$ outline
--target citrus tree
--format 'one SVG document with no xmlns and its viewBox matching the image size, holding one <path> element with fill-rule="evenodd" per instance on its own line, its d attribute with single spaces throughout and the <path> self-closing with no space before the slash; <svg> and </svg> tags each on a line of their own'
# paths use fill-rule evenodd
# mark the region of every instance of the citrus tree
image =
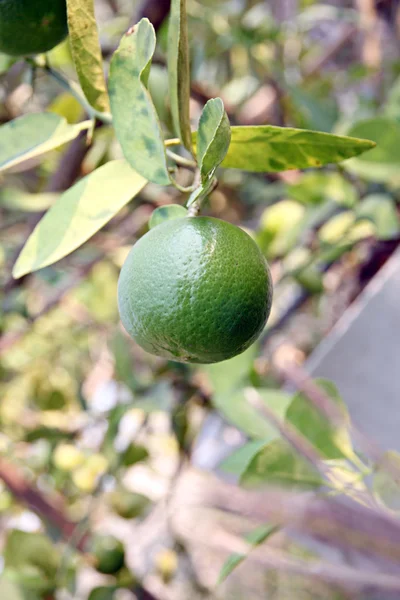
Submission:
<svg viewBox="0 0 400 600">
<path fill-rule="evenodd" d="M 13 510 L 12 492 L 19 503 L 28 505 L 42 518 L 46 533 L 15 528 L 8 531 L 4 544 L 4 572 L 0 586 L 4 598 L 53 598 L 62 591 L 75 598 L 77 574 L 83 569 L 94 569 L 106 578 L 90 592 L 89 600 L 110 599 L 122 589 L 134 590 L 138 597 L 151 598 L 144 570 L 132 573 L 122 542 L 93 522 L 92 513 L 100 510 L 143 525 L 160 498 L 152 498 L 124 483 L 130 467 L 157 463 L 173 447 L 171 488 L 190 457 L 199 426 L 198 412 L 214 410 L 246 436 L 246 442 L 223 461 L 221 468 L 244 487 L 261 489 L 266 483 L 350 498 L 349 516 L 376 519 L 376 532 L 393 507 L 391 491 L 397 490 L 398 455 L 354 450 L 347 410 L 332 382 L 315 382 L 291 372 L 299 391 L 295 394 L 278 389 L 276 378 L 256 368 L 257 340 L 269 334 L 273 279 L 276 300 L 289 279 L 309 297 L 323 294 L 323 272 L 365 238 L 394 239 L 400 233 L 395 203 L 388 191 L 368 192 L 360 204 L 356 178 L 393 183 L 397 167 L 396 150 L 381 132 L 399 126 L 389 115 L 369 118 L 346 128 L 347 135 L 332 134 L 316 92 L 310 118 L 305 90 L 291 89 L 293 121 L 304 128 L 243 124 L 220 97 L 203 97 L 197 116 L 189 108 L 197 89 L 191 80 L 190 41 L 199 17 L 194 9 L 188 29 L 186 0 L 172 0 L 168 28 L 159 30 L 160 67 L 155 28 L 145 16 L 126 31 L 108 60 L 103 59 L 92 0 L 45 1 L 34 6 L 26 0 L 0 2 L 0 45 L 5 73 L 21 62 L 36 86 L 43 80 L 64 90 L 44 111 L 28 111 L 0 126 L 0 170 L 5 182 L 0 197 L 5 206 L 22 207 L 34 204 L 42 214 L 19 249 L 6 288 L 16 306 L 5 317 L 4 364 L 13 374 L 4 388 L 6 405 L 29 406 L 30 422 L 20 424 L 13 408 L 3 412 L 5 458 L 23 471 L 15 473 L 6 462 L 0 474 L 7 486 L 1 493 L 4 510 Z M 259 558 L 264 567 L 293 572 L 355 593 L 377 588 L 385 593 L 400 592 L 398 577 L 378 577 L 357 569 L 315 571 L 313 560 L 276 555 Z M 236 176 L 247 178 L 247 194 L 266 203 L 256 231 L 215 217 L 219 189 Z M 19 284 L 36 272 L 43 285 L 58 283 L 57 264 L 68 256 L 76 268 L 45 305 L 37 305 L 34 320 L 44 327 L 37 337 L 31 332 L 29 306 L 18 307 Z M 236 552 L 224 563 L 219 580 L 224 581 L 253 548 L 273 539 L 282 527 L 283 514 L 270 509 L 261 527 L 251 530 L 246 539 L 222 545 L 222 550 Z M 240 23 L 220 37 L 228 48 L 239 42 L 253 49 L 263 38 L 275 43 L 280 31 L 265 19 L 258 26 Z M 111 352 L 118 389 L 114 402 L 98 410 L 87 403 L 90 387 L 106 373 Z M 175 574 L 184 548 L 173 542 L 153 559 L 153 567 L 166 587 Z M 107 329 L 107 353 L 98 357 L 99 369 L 79 385 L 103 329 Z M 14 183 L 18 173 L 40 165 L 37 193 L 26 192 Z M 67 36 L 75 74 L 66 75 L 60 47 L 48 53 Z M 74 161 L 71 151 L 86 159 L 84 170 L 60 183 Z M 69 142 L 53 181 L 43 183 L 62 147 Z M 273 180 L 281 172 L 307 170 L 297 181 Z M 93 446 L 83 440 L 92 427 L 102 430 Z M 165 416 L 169 435 L 157 430 L 157 414 Z M 63 305 L 66 293 L 80 284 L 69 308 Z M 280 262 L 280 275 L 272 277 L 267 262 Z M 86 326 L 74 328 L 71 323 L 83 311 Z M 120 318 L 134 345 L 117 325 L 117 294 Z M 317 170 L 344 161 L 345 170 Z M 364 480 L 374 474 L 374 495 Z M 380 546 L 375 553 L 387 560 L 389 554 Z M 30 452 L 12 455 L 19 444 Z M 217 46 L 207 58 L 214 61 L 220 51 Z M 348 543 L 361 549 L 356 534 Z M 331 512 L 337 527 L 342 513 Z M 113 256 L 112 264 L 103 264 L 105 254 Z M 272 185 L 257 187 L 265 176 Z M 134 434 L 122 435 L 129 422 Z M 205 29 L 204 42 L 216 32 Z M 316 232 L 311 245 L 302 242 Z M 54 358 L 54 369 L 49 369 L 49 355 Z M 212 19 L 207 11 L 204 28 Z M 91 331 L 93 318 L 99 326 Z"/>
</svg>

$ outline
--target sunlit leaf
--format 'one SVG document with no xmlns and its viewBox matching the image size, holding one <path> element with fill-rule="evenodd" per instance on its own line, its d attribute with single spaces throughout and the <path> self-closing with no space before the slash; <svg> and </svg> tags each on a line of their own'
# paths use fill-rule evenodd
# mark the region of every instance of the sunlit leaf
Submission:
<svg viewBox="0 0 400 600">
<path fill-rule="evenodd" d="M 245 541 L 255 547 L 266 541 L 269 537 L 279 530 L 279 527 L 274 525 L 262 525 L 245 536 Z M 218 584 L 222 583 L 233 571 L 235 568 L 244 561 L 247 555 L 235 553 L 228 557 L 221 569 L 218 580 Z"/>
<path fill-rule="evenodd" d="M 339 136 L 306 130 L 279 127 L 266 125 L 264 126 L 236 126 L 231 128 L 231 141 L 227 155 L 222 164 L 223 167 L 240 169 L 255 172 L 275 172 L 293 169 L 299 169 L 322 166 L 326 164 L 340 162 L 351 157 L 356 156 L 374 147 L 374 143 L 366 139 L 359 139 L 352 137 Z"/>
<path fill-rule="evenodd" d="M 148 19 L 142 19 L 138 24 L 124 35 L 117 50 L 114 54 L 110 65 L 109 89 L 111 108 L 116 135 L 121 145 L 125 158 L 138 173 L 150 181 L 164 185 L 171 184 L 167 167 L 163 136 L 157 114 L 147 87 L 151 62 L 155 48 L 156 40 L 154 29 Z"/>
<path fill-rule="evenodd" d="M 298 430 L 324 457 L 329 459 L 350 457 L 353 453 L 349 432 L 350 421 L 346 407 L 337 389 L 333 383 L 327 380 L 320 379 L 316 381 L 322 392 L 327 395 L 340 411 L 343 416 L 343 424 L 338 426 L 328 420 L 326 416 L 319 411 L 304 394 L 300 393 L 296 394 L 286 413 L 286 420 Z"/>
<path fill-rule="evenodd" d="M 81 86 L 89 103 L 96 109 L 102 112 L 109 111 L 109 102 L 103 69 L 103 63 L 94 9 L 94 0 L 67 0 L 68 27 L 69 31 L 69 40 L 72 56 Z"/>
<path fill-rule="evenodd" d="M 8 577 L 8 573 L 6 569 L 3 573 L 0 580 L 0 598 L 3 600 L 40 600 L 39 596 L 32 590 L 25 589 L 11 578 Z"/>
<path fill-rule="evenodd" d="M 0 190 L 0 205 L 9 209 L 30 212 L 40 212 L 49 208 L 55 201 L 60 194 L 48 192 L 33 194 L 17 188 L 11 187 L 5 187 Z"/>
<path fill-rule="evenodd" d="M 308 488 L 319 487 L 322 483 L 321 478 L 317 471 L 302 457 L 297 453 L 282 439 L 276 439 L 264 446 L 253 458 L 241 478 L 241 484 L 247 487 L 259 487 L 263 485 L 276 485 L 293 487 Z"/>
<path fill-rule="evenodd" d="M 168 68 L 169 86 L 171 109 L 174 126 L 176 133 L 186 147 L 190 152 L 192 143 L 191 136 L 189 108 L 190 94 L 190 81 L 189 50 L 187 29 L 186 0 L 172 0 L 170 13 L 168 37 Z"/>
<path fill-rule="evenodd" d="M 244 472 L 253 458 L 265 444 L 272 440 L 273 437 L 278 437 L 278 432 L 269 439 L 258 439 L 248 442 L 236 450 L 226 458 L 223 461 L 219 466 L 222 471 L 239 476 Z"/>
<path fill-rule="evenodd" d="M 60 196 L 56 202 L 43 217 L 29 238 L 17 260 L 13 270 L 13 276 L 17 278 L 55 262 L 66 256 L 85 242 L 105 224 L 145 186 L 146 180 L 135 172 L 123 159 L 107 163 L 81 180 Z"/>
<path fill-rule="evenodd" d="M 207 180 L 215 171 L 225 157 L 229 147 L 231 137 L 229 120 L 225 111 L 223 103 L 219 97 L 208 101 L 205 106 L 200 117 L 199 126 L 197 134 L 197 155 L 201 173 L 202 181 Z"/>
<path fill-rule="evenodd" d="M 0 172 L 4 171 L 56 148 L 76 138 L 80 132 L 90 127 L 90 120 L 74 125 L 69 125 L 65 119 L 53 113 L 37 113 L 25 115 L 5 124 L 0 127 Z"/>
</svg>

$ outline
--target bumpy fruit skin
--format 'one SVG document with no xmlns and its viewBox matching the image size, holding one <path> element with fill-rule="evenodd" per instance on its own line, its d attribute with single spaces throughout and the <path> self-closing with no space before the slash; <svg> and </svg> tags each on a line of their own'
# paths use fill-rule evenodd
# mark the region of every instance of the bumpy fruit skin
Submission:
<svg viewBox="0 0 400 600">
<path fill-rule="evenodd" d="M 272 297 L 272 284 L 268 266 L 265 259 L 257 245 L 247 233 L 233 225 L 215 218 L 203 217 L 190 217 L 168 221 L 152 229 L 136 243 L 130 252 L 121 271 L 118 286 L 118 301 L 121 320 L 129 334 L 146 350 L 153 354 L 181 362 L 198 363 L 213 363 L 228 359 L 244 351 L 257 339 L 264 327 L 270 312 Z"/>
<path fill-rule="evenodd" d="M 27 56 L 49 51 L 63 40 L 68 35 L 66 4 L 66 0 L 0 0 L 0 52 L 16 56 Z"/>
</svg>

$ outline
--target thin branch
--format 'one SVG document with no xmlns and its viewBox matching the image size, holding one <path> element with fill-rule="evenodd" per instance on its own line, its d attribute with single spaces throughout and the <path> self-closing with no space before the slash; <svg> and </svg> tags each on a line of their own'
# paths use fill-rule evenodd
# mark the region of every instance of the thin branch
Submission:
<svg viewBox="0 0 400 600">
<path fill-rule="evenodd" d="M 344 415 L 331 399 L 313 380 L 303 369 L 294 364 L 286 365 L 275 365 L 276 368 L 287 381 L 295 385 L 297 389 L 303 392 L 315 407 L 334 424 L 339 426 L 343 423 Z M 354 437 L 362 450 L 376 462 L 380 462 L 384 454 L 377 444 L 368 437 L 357 427 L 352 422 L 351 427 Z M 400 468 L 392 462 L 386 461 L 385 464 L 387 469 L 396 478 L 400 478 Z"/>
<path fill-rule="evenodd" d="M 16 466 L 9 463 L 4 459 L 0 457 L 0 477 L 16 499 L 33 510 L 37 514 L 57 527 L 61 532 L 64 538 L 67 539 L 71 536 L 76 527 L 76 523 L 72 522 L 64 515 L 62 503 L 60 501 L 52 503 L 46 498 L 32 485 L 25 480 L 22 474 Z M 85 540 L 83 537 L 78 547 L 83 548 Z"/>
<path fill-rule="evenodd" d="M 265 546 L 254 547 L 227 531 L 217 528 L 205 535 L 201 542 L 207 545 L 246 556 L 249 560 L 253 560 L 268 568 L 298 575 L 330 584 L 342 590 L 357 592 L 382 592 L 396 594 L 396 599 L 400 591 L 400 577 L 363 570 L 319 560 L 311 561 L 295 558 L 276 548 L 269 548 Z"/>
</svg>

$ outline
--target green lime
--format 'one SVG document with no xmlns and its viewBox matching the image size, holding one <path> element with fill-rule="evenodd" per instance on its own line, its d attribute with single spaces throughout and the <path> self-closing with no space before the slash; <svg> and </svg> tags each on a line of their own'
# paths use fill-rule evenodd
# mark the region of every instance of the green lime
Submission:
<svg viewBox="0 0 400 600">
<path fill-rule="evenodd" d="M 124 566 L 125 560 L 125 554 L 124 547 L 121 541 L 111 535 L 98 535 L 93 540 L 91 549 L 96 559 L 95 566 L 98 571 L 104 574 L 113 574 L 119 571 Z"/>
<path fill-rule="evenodd" d="M 0 52 L 16 56 L 27 56 L 47 52 L 60 43 L 68 35 L 66 0 L 0 0 Z"/>
<path fill-rule="evenodd" d="M 218 219 L 206 217 L 191 217 L 167 221 L 151 230 L 138 241 L 131 250 L 121 271 L 118 287 L 118 300 L 121 319 L 128 333 L 148 352 L 181 362 L 202 363 L 212 363 L 228 359 L 244 351 L 257 339 L 264 327 L 270 312 L 272 297 L 272 283 L 267 263 L 260 250 L 251 237 L 240 228 Z"/>
</svg>

